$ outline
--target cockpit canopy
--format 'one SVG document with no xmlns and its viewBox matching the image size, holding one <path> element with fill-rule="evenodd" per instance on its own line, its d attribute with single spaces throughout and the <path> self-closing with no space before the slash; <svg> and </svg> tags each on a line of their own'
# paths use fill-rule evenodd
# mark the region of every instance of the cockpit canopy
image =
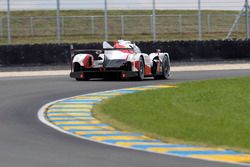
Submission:
<svg viewBox="0 0 250 167">
<path fill-rule="evenodd" d="M 138 46 L 134 43 L 133 43 L 130 41 L 120 40 L 118 40 L 114 42 L 114 46 L 111 45 L 106 41 L 103 42 L 103 47 L 104 51 L 106 49 L 114 49 L 112 50 L 121 49 L 131 49 L 136 53 L 141 53 L 141 51 Z"/>
</svg>

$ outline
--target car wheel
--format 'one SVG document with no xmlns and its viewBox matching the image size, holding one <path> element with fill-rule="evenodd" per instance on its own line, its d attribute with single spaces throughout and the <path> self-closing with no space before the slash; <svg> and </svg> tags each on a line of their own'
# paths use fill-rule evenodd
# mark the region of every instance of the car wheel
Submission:
<svg viewBox="0 0 250 167">
<path fill-rule="evenodd" d="M 78 72 L 83 70 L 82 69 L 79 63 L 74 63 L 74 72 Z M 75 78 L 77 82 L 78 81 L 87 81 L 91 78 L 89 76 L 85 75 L 84 78 Z"/>
<path fill-rule="evenodd" d="M 154 79 L 167 79 L 170 75 L 170 62 L 169 57 L 165 56 L 162 61 L 162 74 L 154 77 L 156 78 Z"/>
<path fill-rule="evenodd" d="M 139 64 L 138 78 L 136 78 L 140 81 L 142 81 L 144 78 L 144 68 L 145 66 L 144 61 L 142 57 L 140 57 L 139 62 L 140 66 Z"/>
<path fill-rule="evenodd" d="M 74 72 L 79 72 L 81 68 L 80 64 L 78 63 L 74 63 Z"/>
</svg>

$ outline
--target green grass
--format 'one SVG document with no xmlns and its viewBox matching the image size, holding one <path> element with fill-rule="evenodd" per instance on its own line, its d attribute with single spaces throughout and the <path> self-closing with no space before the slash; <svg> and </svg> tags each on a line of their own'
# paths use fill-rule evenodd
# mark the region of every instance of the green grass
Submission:
<svg viewBox="0 0 250 167">
<path fill-rule="evenodd" d="M 12 43 L 14 44 L 41 43 L 56 43 L 56 11 L 50 10 L 39 10 L 35 11 L 15 11 L 11 12 L 11 25 Z M 62 35 L 62 43 L 79 43 L 100 42 L 104 40 L 104 19 L 101 17 L 94 17 L 94 29 L 92 30 L 91 16 L 103 16 L 103 10 L 63 10 L 61 12 L 63 26 Z M 108 12 L 109 19 L 109 40 L 113 41 L 122 37 L 123 39 L 141 41 L 152 41 L 151 26 L 151 20 L 150 16 L 153 12 L 150 10 L 112 10 Z M 159 10 L 155 13 L 158 15 L 166 15 L 157 17 L 157 39 L 162 41 L 171 40 L 193 40 L 198 39 L 198 24 L 197 11 L 193 10 Z M 226 36 L 234 21 L 235 16 L 239 12 L 233 11 L 203 11 L 202 23 L 203 27 L 203 39 L 224 39 Z M 3 25 L 0 31 L 0 44 L 7 44 L 6 13 L 0 11 L 0 15 Z M 232 35 L 233 38 L 244 38 L 245 28 L 244 15 L 240 20 L 236 31 Z M 124 35 L 121 31 L 121 15 L 124 15 Z M 179 26 L 179 15 L 182 15 L 182 24 L 181 29 Z M 209 14 L 211 19 L 210 21 L 211 27 L 208 26 L 208 16 Z M 148 15 L 143 17 L 139 16 L 135 17 L 131 15 Z M 77 16 L 77 18 L 71 18 L 67 16 Z M 33 17 L 32 22 L 31 17 Z"/>
<path fill-rule="evenodd" d="M 192 143 L 211 146 L 217 146 L 250 152 L 250 85 L 250 77 L 243 77 L 245 78 L 226 79 L 203 81 L 185 83 L 177 84 L 177 88 L 153 90 L 126 95 L 107 100 L 96 107 L 94 111 L 94 115 L 105 122 L 110 123 L 116 128 L 128 131 L 137 132 L 141 132 L 153 137 L 166 141 L 181 143 Z"/>
</svg>

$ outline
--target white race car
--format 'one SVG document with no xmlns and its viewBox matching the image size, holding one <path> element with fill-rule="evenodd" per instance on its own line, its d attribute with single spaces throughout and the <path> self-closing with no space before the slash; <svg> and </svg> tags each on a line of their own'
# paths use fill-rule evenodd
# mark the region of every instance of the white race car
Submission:
<svg viewBox="0 0 250 167">
<path fill-rule="evenodd" d="M 74 78 L 79 81 L 82 80 L 88 80 L 92 78 L 118 78 L 122 79 L 135 78 L 138 80 L 142 80 L 146 77 L 153 77 L 156 79 L 167 79 L 170 75 L 170 59 L 168 53 L 163 53 L 158 49 L 156 53 L 146 54 L 141 52 L 139 48 L 136 44 L 129 41 L 117 40 L 112 47 L 108 42 L 104 41 L 102 50 L 96 50 L 92 49 L 84 50 L 71 50 L 72 65 L 71 70 L 70 77 Z"/>
</svg>

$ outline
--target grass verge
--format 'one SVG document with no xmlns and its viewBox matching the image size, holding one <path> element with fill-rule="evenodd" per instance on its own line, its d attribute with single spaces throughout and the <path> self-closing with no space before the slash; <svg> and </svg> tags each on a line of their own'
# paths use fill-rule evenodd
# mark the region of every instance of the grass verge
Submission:
<svg viewBox="0 0 250 167">
<path fill-rule="evenodd" d="M 183 83 L 176 85 L 179 87 L 172 89 L 162 89 L 146 91 L 117 97 L 106 101 L 96 106 L 94 110 L 94 116 L 103 121 L 111 124 L 118 129 L 123 130 L 143 133 L 149 136 L 169 142 L 200 144 L 201 145 L 216 146 L 250 152 L 250 85 L 250 77 L 242 77 L 244 78 L 224 79 L 214 80 Z"/>
</svg>

